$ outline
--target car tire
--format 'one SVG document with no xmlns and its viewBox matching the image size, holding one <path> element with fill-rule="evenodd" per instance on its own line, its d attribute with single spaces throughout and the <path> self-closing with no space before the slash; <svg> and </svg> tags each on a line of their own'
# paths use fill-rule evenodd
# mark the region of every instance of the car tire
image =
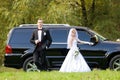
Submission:
<svg viewBox="0 0 120 80">
<path fill-rule="evenodd" d="M 36 68 L 38 67 L 34 64 L 33 60 L 33 57 L 30 57 L 28 58 L 24 61 L 23 68 L 23 70 L 27 72 L 35 71 L 39 72 L 40 70 Z"/>
<path fill-rule="evenodd" d="M 117 71 L 120 71 L 120 55 L 115 55 L 117 56 L 114 56 L 111 60 L 109 64 L 110 69 Z"/>
</svg>

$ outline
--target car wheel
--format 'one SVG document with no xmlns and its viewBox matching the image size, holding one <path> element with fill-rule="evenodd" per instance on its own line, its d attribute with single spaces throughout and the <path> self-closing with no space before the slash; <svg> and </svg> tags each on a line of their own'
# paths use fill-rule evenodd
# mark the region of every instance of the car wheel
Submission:
<svg viewBox="0 0 120 80">
<path fill-rule="evenodd" d="M 116 56 L 112 58 L 109 65 L 110 69 L 117 71 L 120 71 L 120 55 L 116 55 Z"/>
<path fill-rule="evenodd" d="M 23 70 L 27 72 L 35 71 L 40 72 L 39 68 L 38 70 L 37 67 L 34 63 L 33 61 L 33 57 L 28 57 L 30 58 L 26 59 L 23 65 Z"/>
</svg>

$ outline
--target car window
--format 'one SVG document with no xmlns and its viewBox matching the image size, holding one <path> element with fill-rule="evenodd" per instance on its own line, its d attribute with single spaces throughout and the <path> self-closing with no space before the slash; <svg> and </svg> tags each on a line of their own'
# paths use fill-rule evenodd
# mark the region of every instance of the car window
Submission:
<svg viewBox="0 0 120 80">
<path fill-rule="evenodd" d="M 67 30 L 63 29 L 50 29 L 50 32 L 52 39 L 53 42 L 67 42 L 67 37 L 68 35 Z"/>
<path fill-rule="evenodd" d="M 31 29 L 15 29 L 13 33 L 12 32 L 12 36 L 10 40 L 10 43 L 15 44 L 29 44 L 30 42 L 30 40 L 32 33 L 33 30 Z"/>
<path fill-rule="evenodd" d="M 78 38 L 81 40 L 86 41 L 90 41 L 90 37 L 91 37 L 87 31 L 81 30 L 77 30 L 78 32 Z"/>
</svg>

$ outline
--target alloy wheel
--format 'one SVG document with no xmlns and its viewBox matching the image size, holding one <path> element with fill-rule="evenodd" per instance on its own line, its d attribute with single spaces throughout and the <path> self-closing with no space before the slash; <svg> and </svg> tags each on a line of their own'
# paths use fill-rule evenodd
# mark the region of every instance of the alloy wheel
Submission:
<svg viewBox="0 0 120 80">
<path fill-rule="evenodd" d="M 118 71 L 120 71 L 120 58 L 116 59 L 113 63 L 113 70 Z"/>
<path fill-rule="evenodd" d="M 26 65 L 26 71 L 29 72 L 33 71 L 34 72 L 40 72 L 39 68 L 38 70 L 37 67 L 33 62 L 33 60 L 30 60 Z"/>
</svg>

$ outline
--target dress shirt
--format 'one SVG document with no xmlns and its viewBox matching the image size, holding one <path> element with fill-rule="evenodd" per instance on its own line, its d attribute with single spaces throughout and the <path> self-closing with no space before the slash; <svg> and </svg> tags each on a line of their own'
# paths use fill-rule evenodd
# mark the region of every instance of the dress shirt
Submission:
<svg viewBox="0 0 120 80">
<path fill-rule="evenodd" d="M 42 33 L 42 31 L 40 30 L 38 30 L 38 40 L 41 41 Z"/>
</svg>

